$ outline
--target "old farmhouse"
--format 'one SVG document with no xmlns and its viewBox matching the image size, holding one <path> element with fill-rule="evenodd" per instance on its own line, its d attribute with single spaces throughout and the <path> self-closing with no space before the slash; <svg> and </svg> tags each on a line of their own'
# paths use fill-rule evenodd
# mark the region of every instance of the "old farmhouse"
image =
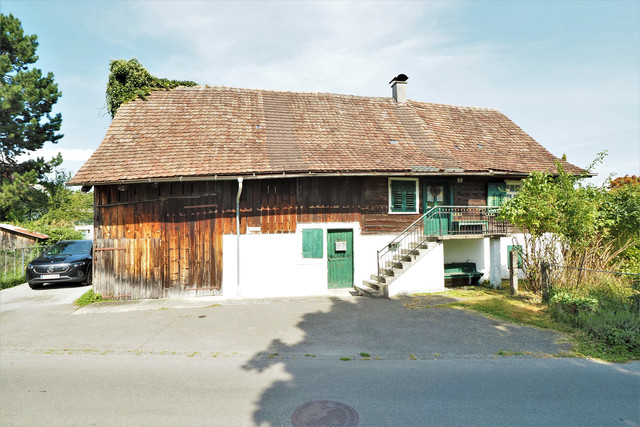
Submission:
<svg viewBox="0 0 640 427">
<path fill-rule="evenodd" d="M 471 262 L 483 280 L 498 284 L 507 271 L 507 247 L 512 244 L 512 229 L 495 218 L 495 207 L 517 190 L 521 179 L 534 170 L 554 172 L 559 160 L 570 173 L 583 170 L 558 159 L 497 110 L 435 104 L 407 100 L 407 81 L 393 81 L 391 97 L 367 97 L 320 93 L 300 93 L 215 87 L 179 87 L 122 105 L 100 146 L 68 184 L 94 188 L 95 203 L 94 289 L 103 295 L 119 298 L 153 298 L 205 295 L 280 296 L 322 294 L 332 287 L 354 287 L 374 295 L 390 295 L 444 289 L 446 264 Z"/>
</svg>

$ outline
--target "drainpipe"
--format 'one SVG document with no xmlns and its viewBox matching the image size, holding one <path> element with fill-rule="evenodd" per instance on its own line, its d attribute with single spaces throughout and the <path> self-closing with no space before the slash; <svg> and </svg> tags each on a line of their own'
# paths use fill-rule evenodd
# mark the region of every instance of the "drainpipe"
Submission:
<svg viewBox="0 0 640 427">
<path fill-rule="evenodd" d="M 240 296 L 240 197 L 242 192 L 243 186 L 243 178 L 238 176 L 238 187 L 236 201 L 236 224 L 237 246 L 237 296 Z"/>
</svg>

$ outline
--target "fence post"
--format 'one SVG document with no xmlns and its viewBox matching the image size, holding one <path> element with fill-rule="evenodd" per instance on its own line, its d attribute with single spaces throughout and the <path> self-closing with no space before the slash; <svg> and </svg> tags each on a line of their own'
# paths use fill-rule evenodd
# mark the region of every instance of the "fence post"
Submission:
<svg viewBox="0 0 640 427">
<path fill-rule="evenodd" d="M 549 263 L 544 261 L 541 265 L 541 269 L 542 291 L 542 298 L 543 302 L 548 302 L 549 296 Z"/>
<path fill-rule="evenodd" d="M 511 249 L 509 253 L 509 261 L 510 283 L 510 294 L 515 296 L 518 292 L 518 279 L 517 264 L 518 254 L 515 249 Z"/>
</svg>

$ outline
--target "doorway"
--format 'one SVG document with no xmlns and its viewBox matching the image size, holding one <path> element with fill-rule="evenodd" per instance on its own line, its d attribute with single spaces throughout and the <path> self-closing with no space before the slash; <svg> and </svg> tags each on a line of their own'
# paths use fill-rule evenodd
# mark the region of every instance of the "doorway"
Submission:
<svg viewBox="0 0 640 427">
<path fill-rule="evenodd" d="M 327 230 L 328 287 L 331 289 L 338 288 L 353 287 L 353 273 L 354 269 L 353 260 L 353 229 L 335 229 L 333 230 Z"/>
<path fill-rule="evenodd" d="M 427 212 L 432 208 L 438 206 L 451 206 L 452 202 L 451 186 L 449 182 L 437 181 L 426 181 L 423 187 L 423 212 Z M 451 219 L 451 212 L 442 211 L 425 218 L 424 223 L 424 231 L 425 235 L 429 235 L 433 234 L 444 235 L 449 234 Z"/>
</svg>

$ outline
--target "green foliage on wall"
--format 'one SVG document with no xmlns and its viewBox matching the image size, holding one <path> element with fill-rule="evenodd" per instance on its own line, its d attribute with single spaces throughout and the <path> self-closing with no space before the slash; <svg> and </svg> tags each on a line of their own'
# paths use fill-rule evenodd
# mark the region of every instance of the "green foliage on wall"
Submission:
<svg viewBox="0 0 640 427">
<path fill-rule="evenodd" d="M 122 59 L 114 60 L 110 61 L 110 72 L 106 92 L 106 96 L 107 108 L 112 118 L 116 115 L 117 111 L 122 104 L 139 98 L 144 99 L 154 90 L 166 90 L 175 88 L 179 86 L 196 86 L 197 84 L 192 81 L 182 81 L 156 77 L 150 74 L 141 64 L 137 59 L 133 58 L 127 61 Z"/>
</svg>

